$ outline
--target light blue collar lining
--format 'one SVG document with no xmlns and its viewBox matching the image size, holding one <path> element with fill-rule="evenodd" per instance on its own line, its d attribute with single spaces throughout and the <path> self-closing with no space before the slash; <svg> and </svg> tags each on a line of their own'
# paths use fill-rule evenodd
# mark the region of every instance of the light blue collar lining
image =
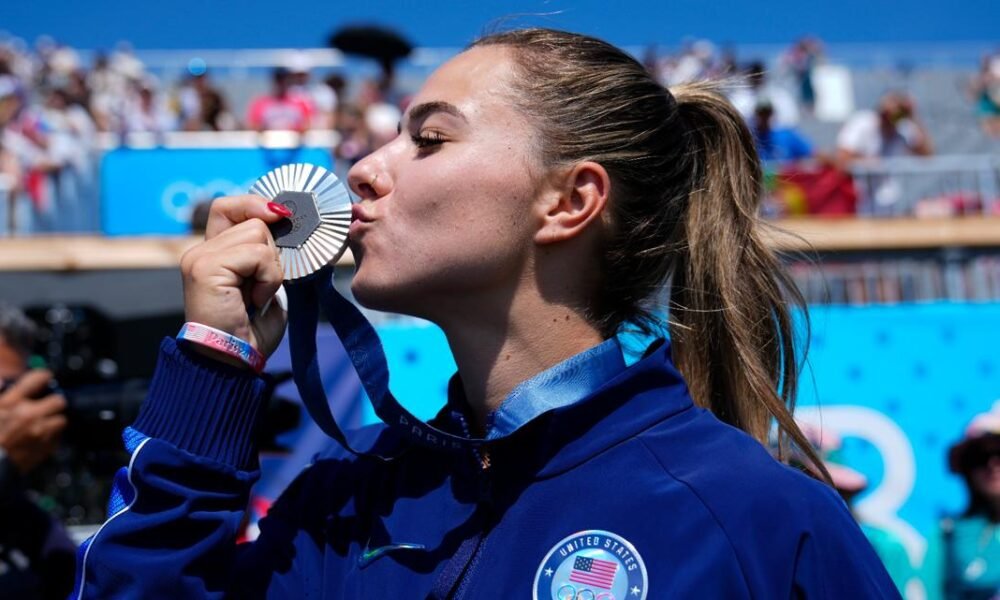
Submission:
<svg viewBox="0 0 1000 600">
<path fill-rule="evenodd" d="M 498 409 L 489 416 L 486 440 L 493 440 L 509 435 L 529 421 L 545 412 L 572 404 L 587 397 L 626 368 L 621 346 L 615 336 L 600 344 L 578 354 L 542 372 L 517 386 L 507 397 Z"/>
</svg>

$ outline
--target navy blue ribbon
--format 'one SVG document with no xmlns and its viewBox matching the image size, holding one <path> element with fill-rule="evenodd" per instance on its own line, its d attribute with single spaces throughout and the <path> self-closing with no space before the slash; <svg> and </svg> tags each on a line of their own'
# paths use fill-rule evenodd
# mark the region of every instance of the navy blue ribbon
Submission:
<svg viewBox="0 0 1000 600">
<path fill-rule="evenodd" d="M 338 293 L 333 285 L 333 270 L 328 265 L 304 281 L 287 282 L 289 339 L 294 379 L 311 417 L 324 432 L 355 455 L 369 455 L 388 460 L 392 458 L 352 448 L 332 414 L 321 381 L 317 357 L 316 334 L 320 307 L 344 346 L 378 417 L 387 424 L 422 445 L 453 450 L 476 447 L 486 443 L 487 439 L 469 438 L 440 430 L 415 417 L 394 398 L 388 387 L 389 371 L 383 347 L 374 329 L 357 307 Z"/>
<path fill-rule="evenodd" d="M 352 448 L 332 415 L 321 381 L 317 356 L 316 333 L 320 308 L 331 323 L 357 373 L 377 416 L 388 425 L 415 442 L 427 446 L 451 450 L 471 449 L 508 436 L 540 415 L 587 397 L 625 368 L 620 346 L 614 337 L 538 375 L 516 387 L 501 406 L 491 415 L 486 438 L 473 438 L 446 432 L 420 420 L 400 405 L 389 390 L 389 371 L 383 347 L 374 329 L 356 306 L 338 293 L 333 285 L 333 270 L 328 266 L 302 281 L 287 282 L 289 338 L 294 379 L 309 413 L 322 430 L 355 455 L 367 455 L 390 460 L 373 452 L 363 452 Z"/>
</svg>

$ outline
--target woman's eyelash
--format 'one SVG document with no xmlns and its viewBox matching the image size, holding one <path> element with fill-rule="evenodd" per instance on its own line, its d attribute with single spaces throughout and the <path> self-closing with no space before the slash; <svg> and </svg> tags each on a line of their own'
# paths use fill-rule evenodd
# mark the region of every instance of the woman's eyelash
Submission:
<svg viewBox="0 0 1000 600">
<path fill-rule="evenodd" d="M 414 144 L 414 145 L 421 149 L 439 145 L 445 141 L 442 135 L 436 132 L 430 132 L 428 133 L 421 133 L 410 136 Z"/>
</svg>

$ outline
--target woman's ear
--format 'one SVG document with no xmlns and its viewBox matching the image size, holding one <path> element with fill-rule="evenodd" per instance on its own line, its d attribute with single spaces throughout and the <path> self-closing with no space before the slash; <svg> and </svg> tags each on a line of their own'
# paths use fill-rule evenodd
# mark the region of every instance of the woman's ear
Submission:
<svg viewBox="0 0 1000 600">
<path fill-rule="evenodd" d="M 556 179 L 554 188 L 541 206 L 541 225 L 535 235 L 535 242 L 541 244 L 555 243 L 571 239 L 581 234 L 594 219 L 599 220 L 605 209 L 610 191 L 610 178 L 605 168 L 596 162 L 586 161 L 575 165 Z"/>
</svg>

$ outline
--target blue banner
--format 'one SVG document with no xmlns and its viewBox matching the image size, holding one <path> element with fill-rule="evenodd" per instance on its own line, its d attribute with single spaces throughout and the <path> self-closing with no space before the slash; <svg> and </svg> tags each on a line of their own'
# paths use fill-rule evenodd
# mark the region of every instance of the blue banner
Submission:
<svg viewBox="0 0 1000 600">
<path fill-rule="evenodd" d="M 107 235 L 178 235 L 189 233 L 192 209 L 199 203 L 224 195 L 245 194 L 255 180 L 274 168 L 288 163 L 307 162 L 331 169 L 331 156 L 329 150 L 313 147 L 279 149 L 259 148 L 140 149 L 120 148 L 104 154 L 101 166 L 101 194 L 102 230 Z"/>
</svg>

